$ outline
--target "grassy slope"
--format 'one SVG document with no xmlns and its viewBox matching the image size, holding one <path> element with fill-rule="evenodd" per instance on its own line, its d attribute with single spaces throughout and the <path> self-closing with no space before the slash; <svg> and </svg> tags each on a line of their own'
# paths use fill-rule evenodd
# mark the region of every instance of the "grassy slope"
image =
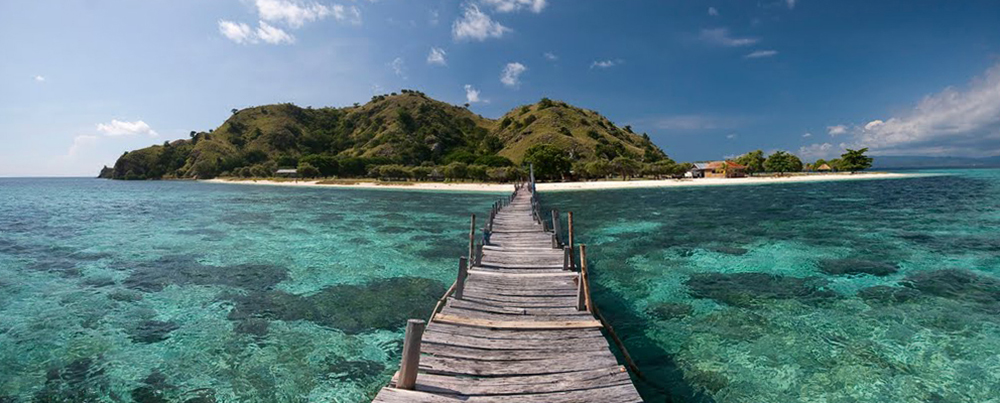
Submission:
<svg viewBox="0 0 1000 403">
<path fill-rule="evenodd" d="M 115 165 L 114 177 L 123 179 L 130 170 L 137 177 L 195 177 L 197 172 L 206 172 L 205 167 L 216 167 L 215 174 L 247 164 L 247 157 L 255 153 L 266 157 L 265 161 L 273 161 L 283 155 L 298 157 L 302 155 L 322 153 L 344 157 L 381 157 L 407 164 L 418 164 L 424 161 L 440 162 L 444 156 L 457 151 L 467 151 L 473 154 L 491 153 L 483 150 L 487 137 L 496 136 L 504 145 L 497 153 L 519 164 L 531 145 L 543 143 L 552 144 L 569 151 L 575 159 L 588 160 L 595 158 L 595 149 L 601 141 L 607 145 L 617 143 L 629 153 L 641 159 L 648 148 L 658 149 L 642 137 L 619 128 L 596 112 L 570 106 L 562 102 L 554 102 L 549 106 L 540 103 L 516 108 L 497 120 L 487 119 L 464 108 L 433 100 L 420 93 L 410 92 L 396 95 L 377 96 L 365 105 L 342 108 L 302 108 L 289 104 L 266 105 L 239 110 L 211 133 L 197 133 L 197 141 L 186 139 L 172 142 L 172 155 L 164 155 L 165 147 L 159 145 L 126 153 Z M 509 119 L 511 123 L 501 128 L 503 122 Z M 529 124 L 529 115 L 536 119 Z"/>
</svg>

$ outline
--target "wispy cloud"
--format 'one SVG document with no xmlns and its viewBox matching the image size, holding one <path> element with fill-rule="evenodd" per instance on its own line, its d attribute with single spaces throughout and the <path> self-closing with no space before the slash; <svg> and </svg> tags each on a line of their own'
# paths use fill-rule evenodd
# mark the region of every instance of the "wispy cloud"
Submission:
<svg viewBox="0 0 1000 403">
<path fill-rule="evenodd" d="M 446 64 L 446 53 L 442 48 L 432 47 L 428 55 L 426 60 L 428 64 L 434 65 L 445 66 Z"/>
<path fill-rule="evenodd" d="M 786 0 L 787 7 L 790 9 L 794 9 L 797 3 L 797 0 Z"/>
<path fill-rule="evenodd" d="M 37 82 L 42 82 L 46 81 L 46 78 L 40 75 L 37 75 L 33 77 L 33 80 Z"/>
<path fill-rule="evenodd" d="M 397 57 L 387 65 L 393 70 L 395 75 L 405 80 L 408 78 L 406 74 L 406 69 L 404 60 L 400 57 Z"/>
<path fill-rule="evenodd" d="M 470 40 L 483 41 L 489 38 L 500 38 L 505 34 L 513 30 L 495 21 L 488 15 L 484 13 L 476 5 L 467 5 L 464 10 L 462 16 L 453 23 L 452 30 L 452 35 L 455 40 Z"/>
<path fill-rule="evenodd" d="M 711 16 L 718 16 L 719 14 L 718 10 L 714 7 L 709 7 L 708 10 L 708 15 Z"/>
<path fill-rule="evenodd" d="M 590 66 L 591 69 L 597 68 L 601 69 L 605 69 L 613 67 L 623 63 L 623 59 L 616 59 L 612 60 L 608 59 L 609 60 L 597 60 L 592 62 Z"/>
<path fill-rule="evenodd" d="M 527 67 L 520 63 L 516 62 L 512 62 L 506 64 L 502 71 L 500 78 L 501 83 L 508 87 L 518 87 L 520 84 L 520 75 L 524 73 L 527 69 Z"/>
<path fill-rule="evenodd" d="M 551 52 L 544 52 L 543 55 L 544 58 L 549 61 L 556 61 L 558 60 L 558 56 Z"/>
<path fill-rule="evenodd" d="M 535 13 L 540 13 L 547 5 L 547 0 L 481 0 L 483 4 L 493 7 L 496 12 L 507 13 L 523 9 L 527 9 Z"/>
<path fill-rule="evenodd" d="M 315 2 L 309 3 L 303 3 L 286 0 L 256 0 L 255 4 L 258 14 L 262 20 L 273 22 L 281 22 L 292 28 L 298 28 L 309 22 L 320 20 L 329 16 L 332 14 L 330 7 Z"/>
<path fill-rule="evenodd" d="M 141 120 L 139 120 L 132 122 L 114 119 L 109 123 L 100 123 L 96 125 L 97 131 L 107 136 L 123 136 L 145 134 L 155 138 L 159 134 L 151 128 L 148 124 Z"/>
<path fill-rule="evenodd" d="M 829 143 L 818 143 L 800 147 L 796 154 L 802 159 L 808 161 L 813 161 L 817 159 L 828 159 L 835 158 L 844 152 L 842 147 L 836 147 Z"/>
<path fill-rule="evenodd" d="M 81 151 L 91 148 L 98 142 L 98 136 L 90 135 L 79 135 L 74 137 L 73 143 L 67 151 L 67 155 L 70 157 L 74 157 L 81 153 Z"/>
<path fill-rule="evenodd" d="M 335 19 L 340 22 L 344 22 L 355 25 L 361 25 L 362 21 L 360 9 L 356 6 L 346 6 L 337 4 L 333 6 L 333 14 Z"/>
<path fill-rule="evenodd" d="M 809 132 L 807 132 L 802 135 L 803 138 L 808 138 L 812 137 L 812 134 Z"/>
<path fill-rule="evenodd" d="M 852 125 L 849 130 L 845 125 L 834 126 L 839 134 L 850 133 L 852 139 L 844 143 L 845 147 L 854 148 L 869 147 L 874 154 L 891 155 L 908 155 L 967 156 L 971 157 L 1000 155 L 1000 63 L 985 71 L 983 76 L 974 79 L 963 89 L 948 87 L 937 93 L 924 97 L 907 113 L 884 119 L 874 119 L 863 125 Z"/>
<path fill-rule="evenodd" d="M 253 43 L 255 40 L 254 32 L 250 26 L 244 23 L 239 23 L 226 20 L 218 20 L 218 28 L 221 34 L 232 41 L 239 44 Z"/>
<path fill-rule="evenodd" d="M 731 47 L 749 46 L 759 42 L 759 38 L 745 37 L 735 37 L 731 36 L 727 28 L 717 28 L 713 29 L 703 29 L 698 37 L 705 42 L 713 45 Z"/>
<path fill-rule="evenodd" d="M 260 21 L 259 26 L 256 31 L 256 37 L 265 42 L 271 44 L 290 44 L 295 42 L 295 38 L 283 30 L 279 28 L 270 25 L 264 21 Z"/>
<path fill-rule="evenodd" d="M 744 56 L 744 58 L 751 59 L 763 58 L 770 57 L 777 55 L 779 51 L 773 50 L 757 50 Z"/>
<path fill-rule="evenodd" d="M 827 131 L 830 136 L 835 136 L 845 134 L 847 133 L 847 126 L 843 125 L 836 125 L 832 126 L 827 126 Z"/>
<path fill-rule="evenodd" d="M 469 104 L 482 102 L 484 101 L 480 97 L 480 91 L 476 89 L 470 84 L 466 84 L 464 87 L 466 94 L 466 99 Z"/>
</svg>

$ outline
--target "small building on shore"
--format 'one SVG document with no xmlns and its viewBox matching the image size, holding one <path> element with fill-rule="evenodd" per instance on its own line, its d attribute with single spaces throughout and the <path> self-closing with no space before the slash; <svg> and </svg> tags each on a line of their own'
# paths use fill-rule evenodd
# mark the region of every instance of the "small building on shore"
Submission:
<svg viewBox="0 0 1000 403">
<path fill-rule="evenodd" d="M 727 160 L 725 161 L 697 162 L 689 172 L 691 177 L 696 178 L 737 178 L 746 176 L 746 166 Z"/>
<path fill-rule="evenodd" d="M 815 167 L 815 170 L 819 172 L 829 172 L 833 171 L 832 167 L 825 163 L 817 167 Z"/>
<path fill-rule="evenodd" d="M 275 172 L 275 176 L 278 177 L 293 178 L 297 178 L 298 174 L 297 169 L 292 168 L 294 169 L 279 169 Z"/>
</svg>

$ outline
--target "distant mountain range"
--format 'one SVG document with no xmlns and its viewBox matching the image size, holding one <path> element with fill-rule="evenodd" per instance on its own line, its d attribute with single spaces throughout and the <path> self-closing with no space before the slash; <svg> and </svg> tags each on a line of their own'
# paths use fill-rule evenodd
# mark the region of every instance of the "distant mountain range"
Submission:
<svg viewBox="0 0 1000 403">
<path fill-rule="evenodd" d="M 296 161 L 329 158 L 339 161 L 341 176 L 363 176 L 370 165 L 399 164 L 407 166 L 448 164 L 454 162 L 493 167 L 520 164 L 528 149 L 537 144 L 548 144 L 560 148 L 574 161 L 610 160 L 620 156 L 644 162 L 659 161 L 667 157 L 645 134 L 633 133 L 629 126 L 619 127 L 597 112 L 569 105 L 565 102 L 543 99 L 538 103 L 515 108 L 497 120 L 487 119 L 472 112 L 466 107 L 452 105 L 432 99 L 418 91 L 404 90 L 400 93 L 374 96 L 367 104 L 341 108 L 304 108 L 289 104 L 266 105 L 231 111 L 232 115 L 216 129 L 205 132 L 190 132 L 191 137 L 128 152 L 119 158 L 115 165 L 102 170 L 100 177 L 119 179 L 208 178 L 253 168 L 262 175 L 270 175 L 278 167 L 295 167 Z"/>
<path fill-rule="evenodd" d="M 963 168 L 986 167 L 1000 167 L 1000 156 L 986 157 L 982 158 L 948 157 L 906 156 L 874 156 L 873 169 L 906 168 Z"/>
</svg>

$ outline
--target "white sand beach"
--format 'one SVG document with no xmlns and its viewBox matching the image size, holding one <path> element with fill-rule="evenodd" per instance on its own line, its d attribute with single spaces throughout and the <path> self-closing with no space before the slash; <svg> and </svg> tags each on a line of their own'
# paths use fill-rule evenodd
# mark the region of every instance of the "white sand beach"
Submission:
<svg viewBox="0 0 1000 403">
<path fill-rule="evenodd" d="M 652 180 L 606 181 L 540 183 L 536 185 L 539 191 L 570 191 L 645 188 L 740 185 L 775 184 L 832 181 L 894 179 L 928 176 L 928 174 L 906 173 L 891 173 L 874 172 L 853 174 L 845 173 L 785 176 L 781 177 L 715 178 Z M 335 182 L 321 183 L 317 180 L 294 180 L 235 179 L 225 178 L 205 180 L 202 182 L 275 186 L 347 188 L 416 190 L 429 191 L 487 192 L 507 192 L 512 190 L 511 184 L 460 182 L 388 182 L 366 181 L 335 183 Z"/>
</svg>

